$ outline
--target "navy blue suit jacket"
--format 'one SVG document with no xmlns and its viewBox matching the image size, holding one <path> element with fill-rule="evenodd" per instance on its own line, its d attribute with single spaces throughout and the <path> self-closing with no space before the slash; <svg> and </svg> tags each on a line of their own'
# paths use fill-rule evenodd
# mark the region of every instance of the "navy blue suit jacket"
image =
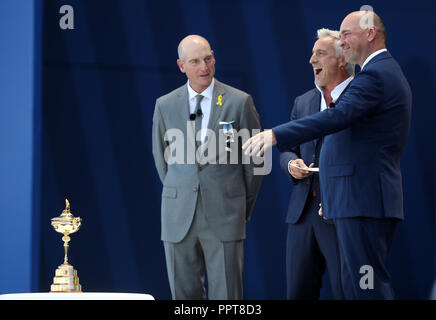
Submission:
<svg viewBox="0 0 436 320">
<path fill-rule="evenodd" d="M 323 211 L 326 218 L 360 217 L 391 218 L 403 219 L 403 204 L 400 160 L 407 138 L 410 125 L 412 98 L 410 87 L 399 65 L 388 52 L 383 52 L 371 59 L 352 81 L 349 88 L 335 107 L 273 128 L 279 150 L 282 151 L 325 135 L 320 157 L 320 177 Z"/>
<path fill-rule="evenodd" d="M 317 177 L 314 174 L 304 179 L 299 180 L 294 178 L 289 174 L 288 167 L 289 161 L 301 158 L 308 166 L 316 160 L 316 146 L 318 140 L 316 139 L 291 148 L 288 150 L 283 150 L 280 154 L 280 166 L 285 173 L 290 176 L 294 185 L 290 199 L 286 221 L 288 223 L 296 223 L 299 219 L 304 209 L 313 179 Z M 291 113 L 291 121 L 319 112 L 321 95 L 319 91 L 315 88 L 296 98 Z"/>
</svg>

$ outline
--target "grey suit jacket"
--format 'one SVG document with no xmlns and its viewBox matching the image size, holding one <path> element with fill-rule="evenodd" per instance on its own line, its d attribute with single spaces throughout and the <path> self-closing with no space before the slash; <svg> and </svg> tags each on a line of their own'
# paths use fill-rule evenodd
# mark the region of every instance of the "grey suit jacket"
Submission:
<svg viewBox="0 0 436 320">
<path fill-rule="evenodd" d="M 200 163 L 192 161 L 192 152 L 195 148 L 193 121 L 189 121 L 189 107 L 187 84 L 157 99 L 153 119 L 153 128 L 152 139 L 155 164 L 163 185 L 161 211 L 161 240 L 177 243 L 185 237 L 193 220 L 199 192 L 203 203 L 207 203 L 206 219 L 218 238 L 225 241 L 245 239 L 245 222 L 249 219 L 261 184 L 262 176 L 253 175 L 254 163 L 242 164 L 242 139 L 236 136 L 230 153 L 225 150 L 225 139 L 220 121 L 233 122 L 233 128 L 237 131 L 244 128 L 249 130 L 251 137 L 253 129 L 260 129 L 259 117 L 250 95 L 215 80 L 211 110 L 208 128 L 214 132 L 216 139 L 208 139 L 206 156 L 200 157 Z M 230 161 L 229 157 L 238 154 L 238 161 Z M 221 99 L 221 105 L 216 103 Z M 210 150 L 217 150 L 215 154 Z"/>
</svg>

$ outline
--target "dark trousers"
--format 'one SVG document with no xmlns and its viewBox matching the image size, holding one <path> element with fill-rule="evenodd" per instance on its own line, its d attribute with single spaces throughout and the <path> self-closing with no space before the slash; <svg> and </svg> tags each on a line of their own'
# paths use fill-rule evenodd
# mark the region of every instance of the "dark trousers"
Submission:
<svg viewBox="0 0 436 320">
<path fill-rule="evenodd" d="M 394 297 L 390 276 L 386 268 L 386 263 L 396 227 L 399 220 L 395 219 L 379 219 L 359 217 L 355 218 L 338 218 L 334 220 L 340 253 L 341 267 L 341 274 L 342 288 L 344 293 L 345 299 L 393 299 Z"/>
<path fill-rule="evenodd" d="M 287 298 L 294 300 L 315 300 L 319 299 L 323 275 L 327 265 L 332 291 L 332 299 L 343 299 L 341 288 L 339 256 L 334 225 L 326 221 L 318 215 L 319 205 L 320 201 L 318 196 L 314 197 L 310 195 L 303 212 L 297 223 L 288 225 L 286 258 L 287 280 Z"/>
</svg>

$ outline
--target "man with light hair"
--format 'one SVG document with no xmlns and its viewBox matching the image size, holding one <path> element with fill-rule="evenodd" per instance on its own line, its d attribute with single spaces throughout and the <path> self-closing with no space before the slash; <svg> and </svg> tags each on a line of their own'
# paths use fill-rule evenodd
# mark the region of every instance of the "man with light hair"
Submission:
<svg viewBox="0 0 436 320">
<path fill-rule="evenodd" d="M 332 37 L 332 38 L 337 40 L 335 44 L 336 48 L 337 56 L 339 57 L 343 57 L 343 51 L 341 46 L 339 46 L 340 34 L 340 32 L 338 31 L 337 31 L 324 28 L 317 30 L 317 38 L 320 39 L 326 37 Z M 345 69 L 348 75 L 353 76 L 354 76 L 355 70 L 355 64 L 351 63 L 346 63 Z"/>
<path fill-rule="evenodd" d="M 322 213 L 325 217 L 334 221 L 341 261 L 341 280 L 343 292 L 346 299 L 394 299 L 394 294 L 389 273 L 386 266 L 389 252 L 398 223 L 404 219 L 403 204 L 402 179 L 400 161 L 409 133 L 412 103 L 412 95 L 410 87 L 399 65 L 386 48 L 386 32 L 383 22 L 377 14 L 371 11 L 355 11 L 346 16 L 341 24 L 340 30 L 341 38 L 339 44 L 342 48 L 345 59 L 348 63 L 359 64 L 361 71 L 357 74 L 346 92 L 334 108 L 274 127 L 259 134 L 248 140 L 243 147 L 248 155 L 262 154 L 270 147 L 277 144 L 279 150 L 287 149 L 325 135 L 321 154 L 319 171 L 322 194 Z"/>
<path fill-rule="evenodd" d="M 333 225 L 318 215 L 318 210 L 321 198 L 318 174 L 305 170 L 308 163 L 310 167 L 318 167 L 319 156 L 323 139 L 319 138 L 307 143 L 290 148 L 281 150 L 280 159 L 281 168 L 293 184 L 293 190 L 289 205 L 286 221 L 288 223 L 286 261 L 287 287 L 287 298 L 292 300 L 299 299 L 307 299 L 314 300 L 319 299 L 323 275 L 327 265 L 331 287 L 331 295 L 333 299 L 342 299 L 339 258 L 335 230 Z M 327 29 L 319 29 L 317 33 L 318 39 L 313 46 L 312 55 L 309 61 L 313 68 L 316 88 L 312 89 L 295 99 L 291 115 L 291 121 L 305 116 L 324 111 L 338 101 L 353 79 L 354 71 L 354 66 L 345 62 L 339 42 L 339 32 Z"/>
</svg>

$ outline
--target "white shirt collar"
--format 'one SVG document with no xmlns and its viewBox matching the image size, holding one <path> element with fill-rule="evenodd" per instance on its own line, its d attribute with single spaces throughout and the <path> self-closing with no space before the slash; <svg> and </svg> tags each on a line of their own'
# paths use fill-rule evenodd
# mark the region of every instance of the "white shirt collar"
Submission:
<svg viewBox="0 0 436 320">
<path fill-rule="evenodd" d="M 387 51 L 387 49 L 385 48 L 383 49 L 381 49 L 374 52 L 366 58 L 366 59 L 362 65 L 361 70 L 362 70 L 367 63 L 373 58 L 377 55 L 383 52 Z"/>
<path fill-rule="evenodd" d="M 336 101 L 348 85 L 354 78 L 354 76 L 350 76 L 345 80 L 334 88 L 331 92 L 330 94 L 332 98 L 332 102 L 336 102 Z M 322 111 L 326 109 L 327 108 L 325 100 L 323 91 L 319 86 L 315 84 L 316 88 L 320 91 L 321 95 L 321 100 L 320 111 Z"/>
<path fill-rule="evenodd" d="M 351 76 L 337 86 L 331 91 L 331 97 L 334 103 L 336 101 L 348 85 L 354 78 L 354 76 Z"/>
<path fill-rule="evenodd" d="M 189 97 L 189 99 L 192 99 L 199 94 L 203 95 L 204 97 L 210 99 L 208 100 L 212 100 L 213 94 L 214 85 L 215 81 L 214 78 L 213 78 L 209 87 L 204 90 L 200 93 L 198 93 L 192 89 L 189 83 L 189 79 L 187 82 L 187 86 Z"/>
</svg>

